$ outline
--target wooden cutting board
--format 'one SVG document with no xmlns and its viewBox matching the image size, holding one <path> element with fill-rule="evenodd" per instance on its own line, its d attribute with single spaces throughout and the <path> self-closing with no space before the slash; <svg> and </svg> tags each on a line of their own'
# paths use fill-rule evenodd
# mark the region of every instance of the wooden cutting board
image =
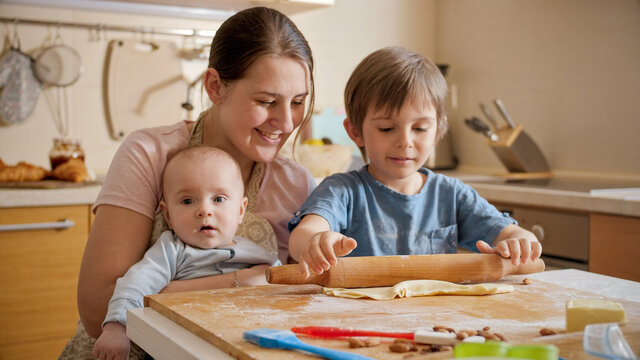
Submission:
<svg viewBox="0 0 640 360">
<path fill-rule="evenodd" d="M 573 297 L 602 297 L 591 293 L 534 280 L 531 285 L 521 285 L 522 276 L 514 276 L 501 280 L 516 286 L 513 293 L 484 296 L 439 296 L 398 299 L 383 301 L 337 298 L 322 294 L 320 285 L 273 285 L 249 288 L 239 288 L 152 295 L 145 298 L 145 304 L 222 350 L 239 359 L 281 359 L 285 358 L 318 359 L 298 352 L 260 348 L 241 339 L 245 330 L 261 328 L 286 329 L 296 326 L 330 326 L 387 331 L 405 332 L 431 328 L 436 325 L 452 327 L 457 330 L 468 329 L 476 330 L 487 326 L 506 337 L 509 342 L 541 341 L 539 332 L 542 327 L 563 331 L 565 326 L 565 301 Z M 373 348 L 349 349 L 346 341 L 302 338 L 307 343 L 361 354 L 380 359 L 402 359 L 406 354 L 391 353 L 385 343 Z M 629 320 L 637 322 L 640 318 L 640 303 L 623 300 L 616 300 L 624 306 Z M 549 341 L 560 341 L 568 336 L 571 344 L 576 334 L 565 334 L 548 337 Z"/>
</svg>

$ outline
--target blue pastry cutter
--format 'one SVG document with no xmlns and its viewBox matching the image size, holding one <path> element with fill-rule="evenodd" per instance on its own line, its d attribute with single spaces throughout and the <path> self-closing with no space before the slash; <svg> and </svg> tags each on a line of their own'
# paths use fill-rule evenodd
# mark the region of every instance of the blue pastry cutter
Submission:
<svg viewBox="0 0 640 360">
<path fill-rule="evenodd" d="M 315 354 L 327 359 L 340 360 L 373 360 L 373 359 L 362 355 L 346 352 L 328 349 L 310 345 L 299 340 L 293 332 L 287 330 L 265 329 L 256 329 L 244 332 L 243 336 L 245 340 L 262 347 L 293 350 L 300 350 Z"/>
</svg>

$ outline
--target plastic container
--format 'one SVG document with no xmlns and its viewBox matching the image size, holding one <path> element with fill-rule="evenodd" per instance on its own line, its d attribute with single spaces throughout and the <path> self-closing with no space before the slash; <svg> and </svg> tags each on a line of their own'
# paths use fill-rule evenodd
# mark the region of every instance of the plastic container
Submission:
<svg viewBox="0 0 640 360">
<path fill-rule="evenodd" d="M 553 345 L 539 344 L 534 345 L 514 345 L 509 348 L 507 353 L 507 357 L 512 358 L 522 359 L 539 360 L 558 360 L 558 355 L 559 351 L 557 347 Z"/>
<path fill-rule="evenodd" d="M 602 324 L 591 324 L 586 326 L 584 331 L 583 342 L 584 350 L 590 354 L 608 359 L 617 360 L 628 359 L 633 360 L 637 358 L 628 344 L 617 323 L 606 323 Z"/>
<path fill-rule="evenodd" d="M 455 358 L 464 357 L 464 358 L 471 357 L 481 357 L 506 358 L 508 352 L 509 346 L 507 343 L 494 341 L 488 341 L 484 343 L 461 343 L 455 346 L 453 352 Z"/>
<path fill-rule="evenodd" d="M 533 360 L 559 360 L 558 355 L 559 351 L 557 347 L 553 345 L 542 344 L 528 345 L 512 345 L 502 342 L 488 341 L 484 343 L 460 343 L 453 350 L 455 358 L 479 359 L 486 360 L 490 359 L 495 360 L 499 359 L 506 360 L 524 359 Z"/>
</svg>

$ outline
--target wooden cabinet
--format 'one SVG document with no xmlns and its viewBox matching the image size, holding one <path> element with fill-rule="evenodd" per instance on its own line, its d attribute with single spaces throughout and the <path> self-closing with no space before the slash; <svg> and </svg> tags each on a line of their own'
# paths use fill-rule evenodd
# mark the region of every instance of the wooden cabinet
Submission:
<svg viewBox="0 0 640 360">
<path fill-rule="evenodd" d="M 640 257 L 640 218 L 629 217 L 598 214 L 592 213 L 590 219 L 589 271 L 622 278 L 636 281 L 640 281 L 640 267 L 638 264 Z"/>
<path fill-rule="evenodd" d="M 89 232 L 90 222 L 90 205 L 73 205 L 69 206 L 11 208 L 0 209 L 0 226 L 7 230 L 7 224 L 28 224 L 55 223 L 67 220 L 67 224 L 73 223 L 71 227 L 58 229 L 47 228 L 28 230 L 9 230 L 0 232 L 0 359 L 56 359 L 67 342 L 75 332 L 78 316 L 76 301 L 77 282 L 81 260 Z"/>
</svg>

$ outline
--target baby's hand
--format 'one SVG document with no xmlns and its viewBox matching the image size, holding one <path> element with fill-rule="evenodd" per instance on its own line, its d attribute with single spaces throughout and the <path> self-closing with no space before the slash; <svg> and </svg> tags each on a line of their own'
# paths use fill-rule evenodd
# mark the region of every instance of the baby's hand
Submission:
<svg viewBox="0 0 640 360">
<path fill-rule="evenodd" d="M 511 258 L 513 264 L 517 265 L 521 262 L 526 264 L 529 260 L 534 261 L 539 258 L 542 252 L 542 245 L 537 241 L 531 241 L 530 239 L 522 238 L 510 238 L 499 241 L 493 249 L 488 243 L 480 240 L 475 243 L 479 251 L 483 253 L 495 253 L 504 258 Z"/>
<path fill-rule="evenodd" d="M 128 359 L 130 348 L 130 341 L 126 334 L 126 330 L 125 326 L 117 322 L 110 322 L 104 325 L 103 331 L 99 338 L 96 341 L 93 350 L 93 356 L 100 360 L 109 359 Z"/>
<path fill-rule="evenodd" d="M 354 239 L 333 231 L 325 231 L 314 234 L 307 248 L 300 256 L 299 267 L 305 279 L 310 276 L 309 268 L 319 275 L 333 266 L 337 264 L 337 257 L 349 254 L 357 245 Z"/>
</svg>

